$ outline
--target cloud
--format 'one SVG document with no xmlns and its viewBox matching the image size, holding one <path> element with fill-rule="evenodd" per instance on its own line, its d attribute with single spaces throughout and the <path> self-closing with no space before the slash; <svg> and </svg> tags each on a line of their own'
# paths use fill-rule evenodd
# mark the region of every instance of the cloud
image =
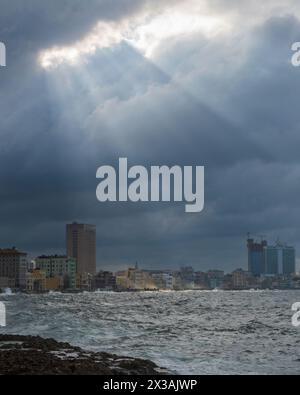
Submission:
<svg viewBox="0 0 300 395">
<path fill-rule="evenodd" d="M 98 262 L 104 267 L 116 268 L 138 260 L 147 267 L 176 267 L 181 264 L 192 264 L 199 269 L 214 267 L 230 270 L 246 264 L 245 237 L 247 232 L 266 233 L 273 239 L 279 237 L 298 246 L 299 218 L 299 117 L 298 112 L 299 70 L 290 65 L 290 50 L 292 41 L 299 41 L 300 25 L 294 0 L 283 5 L 276 2 L 249 2 L 220 1 L 194 2 L 122 1 L 117 8 L 112 1 L 91 1 L 89 7 L 82 1 L 50 2 L 45 6 L 36 1 L 21 2 L 14 0 L 3 4 L 0 16 L 0 39 L 7 42 L 9 66 L 0 73 L 1 152 L 0 159 L 1 200 L 0 213 L 2 221 L 0 232 L 3 245 L 17 245 L 32 253 L 64 251 L 64 222 L 75 220 L 98 223 Z M 96 201 L 96 169 L 103 164 L 116 165 L 120 156 L 128 156 L 130 164 L 206 165 L 206 204 L 204 213 L 190 216 L 184 213 L 181 205 L 101 204 Z M 40 51 L 54 48 L 71 48 L 89 36 L 99 21 L 113 28 L 113 34 L 131 21 L 139 21 L 132 31 L 136 41 L 154 45 L 151 58 L 144 56 L 132 43 L 122 39 L 85 53 L 83 63 L 58 62 L 56 69 L 44 70 L 37 62 Z M 174 15 L 179 10 L 223 21 L 229 29 L 208 34 L 200 29 L 186 29 L 185 18 L 182 22 L 183 29 L 167 34 L 156 31 L 158 22 L 166 15 Z"/>
</svg>

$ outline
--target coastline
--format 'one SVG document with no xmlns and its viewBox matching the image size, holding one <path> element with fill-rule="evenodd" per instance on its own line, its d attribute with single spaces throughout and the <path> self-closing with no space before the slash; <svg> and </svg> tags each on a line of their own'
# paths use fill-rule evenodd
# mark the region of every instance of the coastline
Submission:
<svg viewBox="0 0 300 395">
<path fill-rule="evenodd" d="M 53 339 L 47 339 L 37 336 L 5 335 L 0 335 L 0 375 L 168 375 L 169 373 L 166 369 L 158 367 L 156 364 L 148 360 L 136 358 L 115 355 L 104 352 L 90 352 L 63 342 L 59 342 Z"/>
</svg>

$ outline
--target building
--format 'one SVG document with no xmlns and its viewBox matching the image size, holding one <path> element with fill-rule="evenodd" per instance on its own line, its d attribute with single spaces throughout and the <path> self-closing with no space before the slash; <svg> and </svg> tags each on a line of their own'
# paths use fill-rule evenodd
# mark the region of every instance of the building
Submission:
<svg viewBox="0 0 300 395">
<path fill-rule="evenodd" d="M 70 257 L 64 256 L 54 255 L 52 256 L 41 256 L 35 259 L 35 265 L 36 269 L 39 269 L 45 272 L 47 279 L 55 278 L 59 277 L 63 282 L 63 289 L 76 289 L 76 259 Z"/>
<path fill-rule="evenodd" d="M 230 273 L 228 273 L 224 275 L 223 284 L 223 289 L 226 290 L 232 290 L 233 288 L 233 275 Z"/>
<path fill-rule="evenodd" d="M 93 289 L 98 290 L 115 290 L 116 288 L 116 278 L 112 272 L 106 271 L 100 271 L 94 276 L 93 283 Z"/>
<path fill-rule="evenodd" d="M 0 249 L 0 278 L 1 288 L 9 288 L 22 290 L 26 290 L 26 278 L 27 258 L 27 254 L 23 252 L 18 251 L 15 247 L 9 248 Z"/>
<path fill-rule="evenodd" d="M 265 275 L 280 275 L 287 276 L 292 275 L 296 273 L 296 265 L 295 248 L 286 245 L 277 241 L 275 246 L 264 246 L 264 253 Z"/>
<path fill-rule="evenodd" d="M 39 269 L 34 269 L 26 273 L 26 291 L 29 293 L 41 293 L 46 291 L 46 273 L 43 271 Z"/>
<path fill-rule="evenodd" d="M 171 272 L 163 272 L 162 277 L 165 285 L 165 289 L 168 290 L 172 290 L 174 285 L 174 280 L 173 273 Z"/>
<path fill-rule="evenodd" d="M 128 271 L 129 288 L 134 290 L 138 290 L 153 289 L 155 288 L 153 280 L 151 276 L 151 270 L 150 272 L 146 270 L 139 269 L 137 262 L 134 268 L 129 268 Z"/>
<path fill-rule="evenodd" d="M 0 291 L 3 290 L 8 289 L 6 288 L 11 288 L 11 289 L 15 288 L 15 280 L 7 277 L 0 277 Z"/>
<path fill-rule="evenodd" d="M 209 285 L 208 274 L 204 272 L 198 271 L 199 272 L 195 272 L 195 288 L 198 289 L 206 290 L 209 289 Z"/>
<path fill-rule="evenodd" d="M 76 288 L 81 290 L 89 292 L 92 291 L 93 287 L 93 278 L 94 278 L 92 274 L 84 272 L 85 273 L 77 273 L 76 278 Z"/>
<path fill-rule="evenodd" d="M 64 278 L 58 276 L 56 277 L 51 277 L 47 278 L 46 276 L 45 287 L 45 291 L 59 291 L 64 289 L 65 288 L 69 289 L 69 285 L 65 283 Z"/>
<path fill-rule="evenodd" d="M 194 279 L 195 281 L 194 271 L 193 267 L 186 266 L 180 268 L 180 273 L 182 288 L 185 289 L 193 289 L 194 287 Z"/>
<path fill-rule="evenodd" d="M 262 240 L 261 242 L 254 241 L 254 239 L 250 238 L 249 237 L 247 241 L 248 253 L 248 270 L 251 274 L 255 276 L 259 276 L 265 273 L 265 269 L 264 250 L 266 246 L 267 248 L 267 242 L 266 240 Z"/>
<path fill-rule="evenodd" d="M 172 271 L 162 270 L 150 270 L 152 271 L 148 271 L 148 273 L 150 277 L 148 285 L 148 289 L 172 290 L 173 290 L 174 286 L 174 276 Z"/>
<path fill-rule="evenodd" d="M 119 271 L 115 273 L 116 282 L 116 286 L 119 291 L 129 289 L 130 287 L 129 279 L 128 270 L 123 270 L 125 271 Z"/>
<path fill-rule="evenodd" d="M 222 288 L 223 286 L 224 275 L 224 271 L 218 270 L 211 270 L 207 272 L 207 273 L 209 288 L 212 289 Z"/>
<path fill-rule="evenodd" d="M 77 263 L 77 273 L 79 274 L 88 273 L 93 275 L 96 274 L 96 227 L 93 225 L 81 224 L 75 223 L 66 225 L 66 243 L 67 255 L 76 259 Z"/>
<path fill-rule="evenodd" d="M 240 290 L 247 289 L 251 286 L 251 276 L 249 272 L 245 271 L 242 269 L 238 269 L 232 272 L 232 288 L 236 290 Z"/>
</svg>

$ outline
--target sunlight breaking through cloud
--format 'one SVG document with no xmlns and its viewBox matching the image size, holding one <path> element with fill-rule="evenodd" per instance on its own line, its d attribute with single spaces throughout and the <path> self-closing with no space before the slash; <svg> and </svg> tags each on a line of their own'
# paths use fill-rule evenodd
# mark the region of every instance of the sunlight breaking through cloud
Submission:
<svg viewBox="0 0 300 395">
<path fill-rule="evenodd" d="M 150 18 L 146 15 L 123 22 L 118 23 L 100 22 L 93 29 L 86 37 L 70 46 L 55 47 L 42 51 L 39 55 L 39 63 L 44 68 L 53 68 L 63 63 L 67 63 L 73 65 L 83 61 L 89 55 L 93 54 L 96 50 L 100 49 L 113 47 L 123 41 L 127 42 L 138 50 L 146 57 L 151 58 L 156 50 L 160 45 L 164 41 L 178 36 L 201 33 L 207 37 L 211 37 L 215 35 L 228 30 L 230 26 L 225 20 L 218 17 L 193 13 L 182 10 L 171 9 Z"/>
</svg>

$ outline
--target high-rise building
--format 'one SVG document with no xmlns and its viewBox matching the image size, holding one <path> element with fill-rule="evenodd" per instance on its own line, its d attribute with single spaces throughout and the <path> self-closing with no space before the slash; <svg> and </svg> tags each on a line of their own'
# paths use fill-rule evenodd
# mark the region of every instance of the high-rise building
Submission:
<svg viewBox="0 0 300 395">
<path fill-rule="evenodd" d="M 296 273 L 295 255 L 295 248 L 279 242 L 279 241 L 274 245 L 268 245 L 267 241 L 263 240 L 260 242 L 255 242 L 253 238 L 248 238 L 248 270 L 253 276 L 270 275 L 279 275 L 288 276 Z"/>
<path fill-rule="evenodd" d="M 27 258 L 27 254 L 19 251 L 14 247 L 12 248 L 0 249 L 0 276 L 2 287 L 6 287 L 16 289 L 26 289 L 26 278 Z"/>
<path fill-rule="evenodd" d="M 286 245 L 279 242 L 277 242 L 275 246 L 266 246 L 264 249 L 265 275 L 287 275 L 295 274 L 296 270 L 295 255 L 295 248 Z"/>
<path fill-rule="evenodd" d="M 67 255 L 76 259 L 77 265 L 77 273 L 82 274 L 86 273 L 94 275 L 96 272 L 96 227 L 93 225 L 81 224 L 75 223 L 66 225 L 66 241 Z"/>
<path fill-rule="evenodd" d="M 265 273 L 264 251 L 264 249 L 267 245 L 267 241 L 265 240 L 260 241 L 262 242 L 255 242 L 253 238 L 248 238 L 247 242 L 248 252 L 248 270 L 251 274 L 255 276 L 259 276 Z"/>
</svg>

